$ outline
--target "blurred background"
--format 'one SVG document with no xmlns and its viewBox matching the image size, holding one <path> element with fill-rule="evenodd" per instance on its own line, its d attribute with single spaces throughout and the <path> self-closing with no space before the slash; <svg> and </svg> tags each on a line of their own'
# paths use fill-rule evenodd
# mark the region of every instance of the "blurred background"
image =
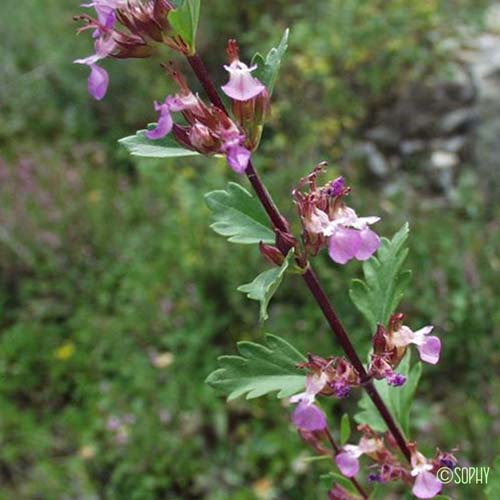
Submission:
<svg viewBox="0 0 500 500">
<path fill-rule="evenodd" d="M 310 453 L 289 425 L 289 409 L 273 398 L 227 403 L 203 383 L 221 353 L 234 353 L 236 339 L 263 340 L 256 318 L 258 305 L 234 290 L 265 268 L 256 249 L 230 244 L 212 232 L 202 194 L 235 179 L 222 160 L 181 159 L 174 162 L 132 159 L 115 141 L 155 119 L 152 103 L 173 89 L 158 65 L 171 55 L 165 53 L 146 61 L 105 61 L 112 77 L 108 96 L 97 104 L 86 93 L 87 70 L 70 62 L 92 52 L 90 36 L 76 37 L 72 15 L 79 12 L 78 1 L 3 0 L 0 23 L 0 366 L 0 499 L 317 499 L 327 490 L 317 477 L 329 470 L 327 463 L 307 461 Z M 390 237 L 407 219 L 412 229 L 408 267 L 414 270 L 413 284 L 401 307 L 415 329 L 433 322 L 444 346 L 441 364 L 425 367 L 413 412 L 414 435 L 425 452 L 458 446 L 461 464 L 491 466 L 500 449 L 500 370 L 499 254 L 500 56 L 500 4 L 483 0 L 289 0 L 238 2 L 207 0 L 203 2 L 198 46 L 220 85 L 226 80 L 222 67 L 227 37 L 238 37 L 246 59 L 277 44 L 285 27 L 291 26 L 291 42 L 274 97 L 272 116 L 255 162 L 285 213 L 295 215 L 289 191 L 320 160 L 330 161 L 330 176 L 345 175 L 353 189 L 351 205 L 360 213 L 382 215 L 379 232 Z M 310 297 L 292 277 L 276 295 L 265 330 L 287 338 L 304 351 L 312 350 L 326 356 L 340 353 Z M 321 254 L 315 264 L 358 350 L 367 353 L 370 334 L 346 294 L 348 281 L 362 272 L 357 263 L 339 269 Z M 331 405 L 332 419 L 355 408 L 355 397 Z M 453 498 L 484 498 L 472 486 L 453 493 Z"/>
</svg>

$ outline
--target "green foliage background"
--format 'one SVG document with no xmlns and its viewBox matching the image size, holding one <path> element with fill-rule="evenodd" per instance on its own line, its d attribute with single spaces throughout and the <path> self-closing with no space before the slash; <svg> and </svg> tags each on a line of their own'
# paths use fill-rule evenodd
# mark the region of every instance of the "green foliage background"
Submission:
<svg viewBox="0 0 500 500">
<path fill-rule="evenodd" d="M 229 499 L 280 498 L 319 498 L 318 476 L 329 470 L 327 464 L 303 461 L 310 454 L 290 428 L 287 408 L 272 398 L 227 404 L 203 383 L 221 354 L 235 353 L 235 340 L 262 340 L 256 305 L 235 290 L 264 269 L 256 248 L 229 244 L 209 229 L 209 213 L 203 201 L 204 192 L 222 188 L 234 177 L 221 160 L 181 159 L 174 162 L 132 159 L 115 142 L 155 119 L 151 104 L 172 89 L 158 65 L 167 55 L 144 61 L 110 61 L 111 85 L 108 97 L 97 104 L 86 95 L 86 70 L 70 62 L 92 50 L 88 36 L 75 37 L 71 17 L 79 8 L 64 0 L 3 0 L 0 24 L 0 149 L 0 499 L 104 498 L 125 500 L 192 498 Z M 486 1 L 468 0 L 331 0 L 227 2 L 203 1 L 198 47 L 222 84 L 225 39 L 237 35 L 247 57 L 276 43 L 287 25 L 292 28 L 289 52 L 276 88 L 272 118 L 256 162 L 286 213 L 294 214 L 289 194 L 294 183 L 319 160 L 336 158 L 347 150 L 359 131 L 413 81 L 441 72 L 450 56 L 438 41 L 453 34 L 459 22 L 478 27 Z M 432 322 L 444 342 L 443 361 L 436 367 L 425 367 L 414 410 L 414 435 L 430 454 L 436 444 L 444 449 L 459 445 L 464 462 L 489 466 L 498 452 L 498 373 L 500 362 L 498 295 L 498 223 L 471 165 L 465 167 L 452 200 L 438 201 L 426 189 L 418 167 L 400 189 L 386 195 L 362 168 L 351 168 L 346 172 L 353 189 L 352 203 L 361 213 L 382 215 L 379 231 L 389 236 L 408 219 L 412 229 L 408 264 L 414 270 L 413 285 L 402 306 L 415 328 Z M 339 353 L 323 321 L 296 278 L 290 278 L 272 301 L 266 329 L 291 341 L 304 352 Z M 347 296 L 348 281 L 362 272 L 356 263 L 339 270 L 323 254 L 315 264 L 357 347 L 366 349 L 370 333 Z M 331 407 L 333 421 L 354 406 L 350 399 Z M 119 418 L 119 429 L 110 429 Z"/>
</svg>

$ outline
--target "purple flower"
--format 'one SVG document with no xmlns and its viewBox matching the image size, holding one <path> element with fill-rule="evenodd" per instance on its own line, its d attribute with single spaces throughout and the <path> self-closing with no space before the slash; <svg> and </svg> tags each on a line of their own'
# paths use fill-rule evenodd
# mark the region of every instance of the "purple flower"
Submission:
<svg viewBox="0 0 500 500">
<path fill-rule="evenodd" d="M 402 374 L 391 371 L 391 373 L 386 374 L 386 379 L 388 384 L 395 387 L 399 387 L 405 384 L 406 382 L 406 377 Z"/>
<path fill-rule="evenodd" d="M 170 112 L 177 112 L 182 111 L 196 105 L 196 97 L 191 93 L 184 95 L 178 94 L 174 96 L 167 96 L 163 103 L 154 102 L 155 111 L 159 112 L 159 118 L 155 128 L 146 132 L 145 134 L 148 139 L 153 140 L 161 139 L 170 133 L 174 123 Z"/>
<path fill-rule="evenodd" d="M 227 149 L 226 154 L 226 158 L 229 165 L 235 172 L 239 174 L 243 174 L 248 166 L 251 155 L 250 151 L 244 147 L 239 145 L 237 146 L 233 146 Z"/>
<path fill-rule="evenodd" d="M 323 411 L 314 404 L 316 395 L 323 389 L 327 381 L 326 375 L 323 372 L 319 375 L 308 375 L 306 379 L 306 391 L 295 395 L 290 398 L 290 403 L 299 403 L 292 415 L 292 423 L 299 429 L 305 431 L 316 431 L 325 429 L 327 425 L 326 417 Z"/>
<path fill-rule="evenodd" d="M 314 404 L 309 404 L 305 401 L 301 401 L 292 414 L 292 421 L 295 427 L 304 431 L 317 431 L 324 430 L 327 425 L 326 417 L 323 411 Z"/>
<path fill-rule="evenodd" d="M 430 472 L 424 471 L 418 474 L 415 481 L 414 485 L 412 489 L 413 494 L 418 498 L 425 499 L 433 498 L 441 491 L 442 487 L 442 483 L 438 480 L 436 476 Z"/>
<path fill-rule="evenodd" d="M 377 234 L 368 228 L 363 229 L 362 231 L 344 226 L 339 226 L 329 239 L 329 254 L 332 260 L 340 264 L 344 264 L 354 258 L 360 261 L 364 261 L 371 257 L 380 245 L 380 240 Z"/>
<path fill-rule="evenodd" d="M 345 182 L 344 177 L 340 176 L 332 181 L 331 182 L 329 187 L 328 188 L 328 192 L 329 196 L 336 197 L 340 196 L 344 193 L 345 189 Z"/>
<path fill-rule="evenodd" d="M 424 455 L 414 449 L 412 451 L 411 462 L 412 468 L 411 475 L 417 478 L 416 479 L 412 491 L 417 498 L 427 499 L 435 496 L 442 490 L 442 484 L 433 473 L 429 472 L 433 469 L 433 465 L 428 461 Z"/>
<path fill-rule="evenodd" d="M 359 445 L 352 445 L 348 444 L 344 446 L 341 452 L 336 455 L 335 460 L 340 472 L 347 477 L 353 477 L 359 472 L 359 457 L 365 454 L 375 453 L 381 447 L 381 442 L 373 438 L 368 438 L 364 436 L 360 439 Z"/>
<path fill-rule="evenodd" d="M 249 100 L 255 97 L 265 90 L 265 86 L 257 79 L 250 74 L 258 67 L 255 65 L 249 68 L 248 66 L 237 59 L 234 59 L 229 66 L 225 65 L 224 68 L 230 73 L 228 83 L 222 87 L 223 92 L 234 100 L 241 101 Z"/>
<path fill-rule="evenodd" d="M 90 95 L 97 100 L 101 100 L 106 94 L 109 83 L 109 77 L 107 71 L 95 64 L 99 61 L 107 57 L 112 53 L 116 46 L 116 45 L 111 35 L 107 33 L 101 32 L 95 42 L 95 53 L 88 57 L 75 60 L 74 63 L 88 65 L 91 71 L 88 81 L 88 88 Z"/>
<path fill-rule="evenodd" d="M 109 83 L 109 76 L 106 70 L 95 64 L 90 65 L 91 72 L 88 81 L 88 89 L 89 93 L 93 98 L 97 100 L 101 100 L 105 95 L 107 91 Z"/>
<path fill-rule="evenodd" d="M 420 357 L 422 361 L 432 364 L 437 364 L 440 358 L 441 342 L 439 338 L 435 336 L 429 336 L 428 334 L 433 330 L 433 326 L 427 326 L 414 332 L 409 327 L 402 325 L 399 329 L 393 332 L 391 338 L 392 343 L 397 347 L 405 347 L 411 344 L 416 344 Z"/>
<path fill-rule="evenodd" d="M 351 389 L 350 385 L 345 381 L 340 379 L 333 383 L 332 387 L 336 396 L 339 398 L 343 398 L 347 397 L 350 393 Z"/>
</svg>

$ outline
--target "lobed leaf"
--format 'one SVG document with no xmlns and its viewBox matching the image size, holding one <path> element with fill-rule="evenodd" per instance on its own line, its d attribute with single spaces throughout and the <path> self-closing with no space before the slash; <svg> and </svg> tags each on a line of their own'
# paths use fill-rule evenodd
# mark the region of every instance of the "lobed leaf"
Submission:
<svg viewBox="0 0 500 500">
<path fill-rule="evenodd" d="M 125 137 L 117 141 L 122 145 L 134 156 L 153 158 L 171 158 L 178 157 L 195 156 L 200 153 L 180 147 L 171 133 L 164 138 L 157 140 L 149 140 L 145 135 L 146 130 L 138 130 L 135 135 Z M 149 124 L 148 129 L 152 128 L 156 124 Z"/>
<path fill-rule="evenodd" d="M 400 271 L 408 253 L 408 249 L 405 245 L 409 232 L 409 227 L 407 223 L 393 236 L 392 241 L 382 237 L 382 242 L 376 256 L 363 263 L 364 280 L 356 279 L 351 282 L 350 295 L 352 301 L 368 322 L 372 331 L 376 330 L 377 324 L 381 323 L 387 325 L 390 315 L 394 313 L 400 302 L 411 279 L 411 270 Z"/>
<path fill-rule="evenodd" d="M 219 190 L 210 192 L 205 195 L 205 200 L 212 213 L 215 222 L 210 227 L 218 234 L 228 237 L 228 241 L 235 243 L 246 244 L 255 244 L 261 242 L 274 244 L 275 238 L 274 232 L 269 228 L 266 214 L 256 199 L 247 190 L 237 183 L 229 182 L 226 190 Z"/>
<path fill-rule="evenodd" d="M 304 389 L 306 377 L 296 365 L 307 360 L 304 356 L 285 340 L 272 334 L 266 334 L 265 338 L 267 346 L 247 341 L 242 341 L 237 343 L 240 356 L 222 356 L 218 358 L 221 367 L 210 374 L 206 379 L 206 383 L 228 396 L 228 401 L 235 399 L 246 394 L 246 399 L 253 399 L 278 390 L 277 398 L 288 397 Z"/>
<path fill-rule="evenodd" d="M 271 97 L 282 60 L 288 47 L 289 29 L 287 28 L 284 33 L 278 46 L 279 47 L 272 48 L 268 53 L 265 59 L 260 53 L 256 53 L 252 59 L 251 64 L 258 66 L 254 73 L 254 76 L 260 80 L 266 87 Z"/>
</svg>

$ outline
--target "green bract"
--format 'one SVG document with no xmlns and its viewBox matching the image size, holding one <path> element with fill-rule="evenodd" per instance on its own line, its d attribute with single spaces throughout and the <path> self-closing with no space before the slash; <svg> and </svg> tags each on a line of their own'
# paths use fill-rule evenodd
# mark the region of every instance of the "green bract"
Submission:
<svg viewBox="0 0 500 500">
<path fill-rule="evenodd" d="M 261 241 L 265 243 L 274 243 L 275 239 L 274 233 L 269 227 L 266 214 L 256 199 L 247 190 L 237 183 L 229 182 L 226 190 L 218 190 L 210 192 L 205 195 L 205 200 L 208 206 L 213 213 L 214 222 L 210 227 L 218 234 L 229 237 L 228 241 L 235 243 L 246 244 L 257 244 Z"/>
<path fill-rule="evenodd" d="M 221 368 L 213 372 L 207 377 L 206 382 L 210 385 L 228 396 L 228 400 L 232 400 L 246 394 L 246 399 L 253 399 L 278 390 L 278 398 L 288 397 L 304 389 L 306 377 L 296 365 L 307 360 L 305 357 L 290 344 L 284 340 L 272 334 L 265 334 L 267 346 L 247 341 L 237 342 L 238 350 L 241 356 L 222 356 L 218 358 Z"/>
<path fill-rule="evenodd" d="M 238 291 L 245 293 L 249 299 L 260 301 L 260 320 L 264 321 L 268 318 L 267 307 L 272 297 L 279 287 L 285 273 L 289 266 L 290 261 L 293 257 L 293 250 L 291 250 L 283 262 L 283 264 L 279 267 L 268 270 L 260 274 L 250 283 L 239 286 Z"/>
<path fill-rule="evenodd" d="M 169 13 L 168 20 L 175 35 L 180 36 L 189 48 L 189 55 L 194 55 L 196 51 L 195 43 L 200 11 L 200 0 L 184 0 L 178 3 L 178 7 Z"/>
<path fill-rule="evenodd" d="M 265 59 L 260 53 L 256 53 L 252 59 L 251 65 L 257 65 L 257 68 L 254 73 L 254 76 L 260 80 L 266 87 L 271 97 L 272 94 L 282 59 L 287 49 L 288 45 L 289 29 L 286 29 L 277 48 L 272 48 L 268 53 Z"/>
</svg>

